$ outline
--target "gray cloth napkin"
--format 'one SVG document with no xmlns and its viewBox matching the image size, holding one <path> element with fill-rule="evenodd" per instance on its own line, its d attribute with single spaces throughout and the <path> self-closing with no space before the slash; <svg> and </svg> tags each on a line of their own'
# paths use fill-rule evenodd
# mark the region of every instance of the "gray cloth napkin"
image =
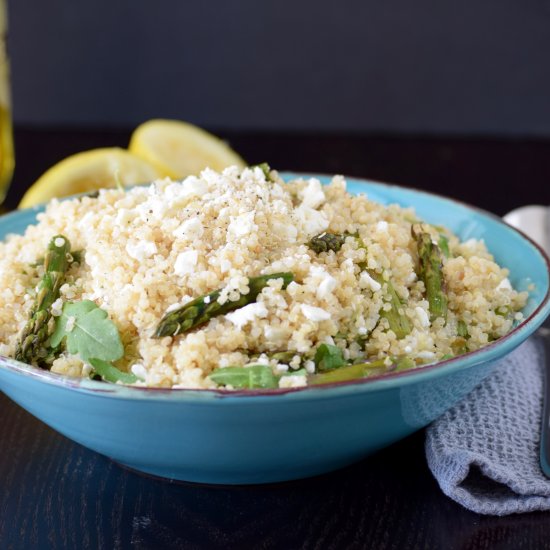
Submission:
<svg viewBox="0 0 550 550">
<path fill-rule="evenodd" d="M 543 369 L 544 353 L 536 339 L 531 338 L 503 360 L 496 370 L 461 402 L 428 427 L 426 437 L 426 454 L 429 467 L 445 494 L 468 509 L 481 514 L 500 515 L 536 511 L 550 510 L 550 480 L 545 477 L 539 466 L 539 451 L 542 402 Z"/>
</svg>

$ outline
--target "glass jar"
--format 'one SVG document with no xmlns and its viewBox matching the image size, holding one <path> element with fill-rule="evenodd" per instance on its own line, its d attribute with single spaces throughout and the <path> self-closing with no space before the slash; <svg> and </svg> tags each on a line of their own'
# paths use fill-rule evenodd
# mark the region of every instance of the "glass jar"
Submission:
<svg viewBox="0 0 550 550">
<path fill-rule="evenodd" d="M 14 155 L 11 110 L 9 76 L 9 67 L 6 44 L 7 26 L 7 13 L 6 0 L 0 0 L 0 206 L 3 202 L 12 178 L 14 166 Z"/>
</svg>

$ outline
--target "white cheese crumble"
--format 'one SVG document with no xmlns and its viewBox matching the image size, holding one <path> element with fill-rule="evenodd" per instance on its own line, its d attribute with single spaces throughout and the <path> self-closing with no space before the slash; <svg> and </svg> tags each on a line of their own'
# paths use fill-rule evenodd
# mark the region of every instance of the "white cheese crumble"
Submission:
<svg viewBox="0 0 550 550">
<path fill-rule="evenodd" d="M 179 198 L 188 198 L 194 196 L 201 196 L 205 194 L 208 190 L 208 186 L 207 182 L 194 176 L 188 176 L 182 183 L 180 187 Z"/>
<path fill-rule="evenodd" d="M 51 306 L 51 312 L 52 316 L 57 317 L 61 316 L 62 312 L 63 302 L 62 298 L 58 298 Z"/>
<path fill-rule="evenodd" d="M 237 216 L 230 216 L 230 222 L 227 231 L 228 239 L 234 240 L 257 231 L 258 227 L 254 222 L 255 211 L 251 211 Z"/>
<path fill-rule="evenodd" d="M 155 243 L 150 241 L 142 240 L 144 241 L 132 242 L 128 242 L 126 246 L 126 251 L 130 257 L 139 261 L 142 261 L 149 258 L 157 253 L 157 247 Z"/>
<path fill-rule="evenodd" d="M 177 238 L 186 238 L 192 240 L 200 238 L 204 232 L 204 228 L 199 218 L 191 218 L 182 223 L 180 227 L 173 231 L 173 235 Z"/>
<path fill-rule="evenodd" d="M 143 365 L 139 363 L 134 363 L 131 368 L 131 372 L 138 378 L 142 380 L 146 380 L 147 376 L 147 371 Z"/>
<path fill-rule="evenodd" d="M 308 182 L 307 186 L 300 191 L 299 195 L 302 200 L 302 204 L 314 209 L 318 208 L 322 204 L 325 202 L 326 198 L 319 180 L 315 178 L 311 178 Z"/>
<path fill-rule="evenodd" d="M 283 376 L 279 381 L 279 388 L 294 388 L 306 386 L 307 384 L 306 376 L 300 375 L 289 375 L 287 376 Z"/>
<path fill-rule="evenodd" d="M 312 237 L 327 230 L 329 226 L 329 220 L 325 214 L 314 209 L 302 203 L 300 206 L 295 209 L 295 213 L 303 231 L 308 237 Z"/>
<path fill-rule="evenodd" d="M 415 312 L 420 322 L 422 327 L 426 328 L 430 326 L 430 322 L 429 317 L 427 313 L 422 307 L 418 306 L 415 307 Z"/>
<path fill-rule="evenodd" d="M 306 360 L 304 364 L 304 367 L 307 373 L 312 374 L 315 372 L 315 364 L 313 360 Z"/>
<path fill-rule="evenodd" d="M 301 309 L 304 316 L 309 320 L 316 322 L 318 322 L 330 319 L 331 317 L 330 313 L 323 309 L 318 307 L 312 306 L 306 304 L 302 304 Z"/>
<path fill-rule="evenodd" d="M 509 279 L 506 277 L 497 285 L 496 290 L 500 291 L 505 290 L 513 290 L 512 286 Z"/>
<path fill-rule="evenodd" d="M 318 298 L 323 299 L 328 297 L 336 287 L 337 283 L 336 279 L 329 274 L 325 269 L 319 266 L 311 265 L 309 271 L 312 276 L 321 280 L 317 283 L 317 287 L 316 294 Z"/>
<path fill-rule="evenodd" d="M 179 254 L 176 259 L 174 266 L 174 272 L 180 276 L 192 273 L 194 272 L 198 261 L 198 251 L 194 250 L 189 250 Z"/>
<path fill-rule="evenodd" d="M 289 371 L 289 365 L 280 363 L 282 364 L 276 364 L 275 369 L 276 373 L 282 374 Z"/>
<path fill-rule="evenodd" d="M 372 278 L 367 271 L 363 271 L 360 276 L 359 283 L 360 288 L 368 288 L 375 293 L 381 289 L 381 284 Z"/>
<path fill-rule="evenodd" d="M 249 322 L 253 321 L 257 318 L 263 318 L 267 317 L 268 313 L 267 309 L 263 303 L 258 302 L 247 305 L 230 313 L 226 314 L 226 318 L 240 329 Z"/>
<path fill-rule="evenodd" d="M 376 230 L 380 232 L 388 232 L 388 222 L 381 220 L 383 221 L 378 221 L 376 225 Z"/>
</svg>

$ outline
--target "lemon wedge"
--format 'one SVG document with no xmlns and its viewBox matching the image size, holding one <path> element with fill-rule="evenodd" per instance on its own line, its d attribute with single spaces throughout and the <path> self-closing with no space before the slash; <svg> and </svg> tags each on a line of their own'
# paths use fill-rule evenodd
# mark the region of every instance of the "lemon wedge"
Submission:
<svg viewBox="0 0 550 550">
<path fill-rule="evenodd" d="M 28 189 L 18 207 L 27 208 L 46 202 L 52 198 L 57 198 L 85 192 L 89 192 L 102 188 L 114 187 L 118 181 L 123 185 L 151 182 L 160 177 L 158 170 L 152 165 L 143 159 L 130 153 L 122 148 L 101 148 L 75 154 L 64 159 L 49 169 Z"/>
<path fill-rule="evenodd" d="M 182 121 L 159 119 L 153 119 L 138 126 L 132 134 L 129 146 L 129 151 L 153 164 L 163 175 L 176 179 L 180 179 L 190 175 L 196 175 L 207 166 L 219 172 L 228 166 L 236 165 L 242 168 L 246 166 L 245 161 L 221 139 L 196 126 Z"/>
</svg>

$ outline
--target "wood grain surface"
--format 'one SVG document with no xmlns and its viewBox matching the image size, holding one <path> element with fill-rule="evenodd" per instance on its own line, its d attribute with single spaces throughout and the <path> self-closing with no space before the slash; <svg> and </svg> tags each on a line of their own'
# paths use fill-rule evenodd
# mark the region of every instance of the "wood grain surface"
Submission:
<svg viewBox="0 0 550 550">
<path fill-rule="evenodd" d="M 423 451 L 424 437 L 422 431 L 351 467 L 314 479 L 264 486 L 240 487 L 216 487 L 170 482 L 131 472 L 57 434 L 0 393 L 0 549 L 177 549 L 398 549 L 550 549 L 550 513 L 534 513 L 501 518 L 480 516 L 467 511 L 443 495 L 427 467 Z M 519 203 L 550 201 L 550 143 L 543 143 L 360 137 L 266 136 L 233 136 L 231 140 L 250 162 L 269 160 L 273 166 L 289 169 L 340 172 L 392 180 L 450 194 L 500 213 Z M 7 205 L 15 206 L 25 186 L 51 164 L 69 153 L 102 145 L 125 145 L 129 135 L 127 131 L 22 130 L 15 133 L 18 150 L 16 179 Z M 534 185 L 546 183 L 539 191 Z"/>
</svg>

